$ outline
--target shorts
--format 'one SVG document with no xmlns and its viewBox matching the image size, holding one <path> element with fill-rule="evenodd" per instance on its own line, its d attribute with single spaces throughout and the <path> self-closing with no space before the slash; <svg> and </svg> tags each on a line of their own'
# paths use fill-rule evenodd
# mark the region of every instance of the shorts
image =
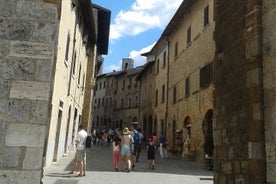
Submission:
<svg viewBox="0 0 276 184">
<path fill-rule="evenodd" d="M 76 160 L 80 162 L 81 161 L 85 161 L 86 157 L 86 153 L 85 149 L 81 150 L 76 150 Z"/>
<path fill-rule="evenodd" d="M 121 155 L 130 155 L 131 153 L 130 154 L 130 149 L 129 145 L 126 145 L 124 143 L 121 149 Z"/>
<path fill-rule="evenodd" d="M 134 144 L 134 148 L 132 152 L 132 155 L 136 155 L 136 153 L 140 153 L 141 151 L 141 144 L 137 143 L 139 144 L 135 143 Z"/>
</svg>

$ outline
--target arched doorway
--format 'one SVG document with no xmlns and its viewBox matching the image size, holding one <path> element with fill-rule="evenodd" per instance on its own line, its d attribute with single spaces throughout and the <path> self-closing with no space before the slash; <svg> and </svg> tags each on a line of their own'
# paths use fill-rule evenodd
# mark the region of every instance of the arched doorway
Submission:
<svg viewBox="0 0 276 184">
<path fill-rule="evenodd" d="M 151 114 L 149 117 L 148 123 L 148 127 L 147 138 L 150 136 L 152 136 L 153 130 L 153 122 Z"/>
<path fill-rule="evenodd" d="M 143 127 L 144 139 L 146 137 L 147 129 L 147 121 L 145 116 L 143 119 L 143 125 L 142 129 Z"/>
<path fill-rule="evenodd" d="M 204 150 L 204 157 L 205 161 L 207 161 L 206 165 L 207 169 L 212 169 L 212 166 L 210 164 L 212 160 L 213 156 L 214 143 L 213 142 L 213 135 L 212 124 L 213 110 L 211 109 L 209 110 L 208 110 L 206 114 L 203 122 L 203 128 L 204 142 L 203 146 Z"/>
<path fill-rule="evenodd" d="M 191 146 L 190 142 L 191 136 L 191 129 L 192 125 L 191 124 L 191 120 L 189 116 L 186 116 L 183 123 L 183 142 L 184 140 L 183 153 L 185 158 L 190 158 L 191 156 Z"/>
<path fill-rule="evenodd" d="M 176 137 L 176 122 L 174 118 L 172 128 L 172 145 L 175 150 L 176 148 L 176 143 L 175 145 Z"/>
<path fill-rule="evenodd" d="M 137 117 L 133 117 L 132 122 L 137 122 Z"/>
<path fill-rule="evenodd" d="M 157 130 L 158 129 L 157 120 L 156 116 L 155 115 L 154 124 L 153 131 L 156 135 L 158 133 Z"/>
</svg>

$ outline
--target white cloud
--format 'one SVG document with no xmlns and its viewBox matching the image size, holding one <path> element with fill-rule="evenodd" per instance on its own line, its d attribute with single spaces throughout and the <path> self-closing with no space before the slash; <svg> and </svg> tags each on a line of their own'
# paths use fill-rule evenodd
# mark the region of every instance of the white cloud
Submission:
<svg viewBox="0 0 276 184">
<path fill-rule="evenodd" d="M 104 69 L 108 72 L 111 72 L 115 70 L 116 71 L 120 71 L 121 70 L 121 66 L 119 64 L 117 65 L 113 64 L 108 66 Z"/>
<path fill-rule="evenodd" d="M 180 5 L 183 0 L 136 0 L 132 5 L 130 10 L 126 11 L 120 11 L 116 16 L 114 22 L 110 27 L 110 39 L 112 40 L 117 39 L 125 35 L 136 35 L 146 31 L 150 29 L 157 28 L 163 29 L 168 23 Z"/>
<path fill-rule="evenodd" d="M 130 51 L 129 56 L 130 59 L 131 57 L 134 61 L 134 67 L 140 66 L 145 64 L 146 62 L 146 57 L 140 55 L 148 52 L 152 49 L 151 48 L 156 44 L 154 42 L 153 44 L 141 49 L 142 50 L 135 51 L 137 50 Z M 108 65 L 105 69 L 104 73 L 109 72 L 111 72 L 115 70 L 115 71 L 119 71 L 121 70 L 122 60 L 118 61 L 118 64 L 114 64 Z"/>
<path fill-rule="evenodd" d="M 155 44 L 154 42 L 153 44 L 141 49 L 142 50 L 136 51 L 134 50 L 129 53 L 129 58 L 132 58 L 134 61 L 134 65 L 136 66 L 140 66 L 146 63 L 146 57 L 140 55 L 150 51 L 151 49 Z"/>
</svg>

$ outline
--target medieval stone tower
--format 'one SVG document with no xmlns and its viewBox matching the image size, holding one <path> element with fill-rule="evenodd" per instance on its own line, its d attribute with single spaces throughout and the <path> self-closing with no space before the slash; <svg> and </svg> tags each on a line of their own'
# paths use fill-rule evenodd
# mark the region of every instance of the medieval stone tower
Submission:
<svg viewBox="0 0 276 184">
<path fill-rule="evenodd" d="M 275 18 L 276 2 L 272 0 L 241 1 L 237 0 L 216 0 L 216 13 L 215 20 L 216 24 L 215 33 L 216 50 L 214 66 L 214 82 L 215 86 L 214 95 L 214 126 L 213 131 L 215 148 L 214 152 L 215 162 L 214 182 L 218 184 L 232 183 L 253 184 L 276 184 L 276 178 L 276 115 L 275 111 L 276 107 L 276 90 L 275 73 L 276 69 L 275 60 L 276 49 L 275 45 L 276 35 Z"/>
</svg>

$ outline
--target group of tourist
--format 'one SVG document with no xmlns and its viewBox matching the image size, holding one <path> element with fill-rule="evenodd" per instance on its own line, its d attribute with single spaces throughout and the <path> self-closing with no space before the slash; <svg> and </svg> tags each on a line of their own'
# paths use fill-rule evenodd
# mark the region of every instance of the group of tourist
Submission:
<svg viewBox="0 0 276 184">
<path fill-rule="evenodd" d="M 111 145 L 112 151 L 113 160 L 113 164 L 115 171 L 129 172 L 135 169 L 135 165 L 139 160 L 140 155 L 142 147 L 142 142 L 144 138 L 143 134 L 141 133 L 141 129 L 136 130 L 135 125 L 131 125 L 130 130 L 126 127 L 121 132 L 120 129 L 103 131 L 95 130 L 92 133 L 93 138 L 92 141 L 95 146 L 104 145 L 108 146 Z M 162 159 L 168 158 L 168 154 L 166 149 L 167 141 L 165 136 L 162 131 L 158 139 L 155 133 L 150 137 L 146 141 L 146 149 L 149 169 L 154 170 L 155 168 L 155 157 L 157 152 L 159 152 Z M 78 176 L 85 176 L 86 165 L 85 141 L 88 134 L 84 129 L 82 125 L 80 125 L 76 140 L 75 139 L 76 149 L 76 153 L 71 172 L 69 172 L 73 174 L 77 167 L 78 172 Z"/>
<path fill-rule="evenodd" d="M 122 134 L 114 138 L 114 140 L 112 144 L 113 160 L 114 167 L 117 172 L 119 170 L 118 165 L 120 159 L 120 167 L 121 171 L 125 171 L 129 172 L 132 169 L 134 169 L 136 162 L 139 162 L 139 158 L 141 150 L 142 144 L 143 134 L 139 131 L 135 129 L 133 125 L 131 125 L 131 130 L 129 130 L 126 126 L 123 130 Z"/>
<path fill-rule="evenodd" d="M 126 127 L 124 128 L 122 133 L 120 137 L 115 138 L 112 144 L 113 158 L 113 162 L 115 170 L 118 171 L 118 165 L 120 159 L 120 167 L 121 171 L 125 171 L 128 172 L 134 169 L 136 162 L 139 162 L 139 159 L 142 145 L 142 141 L 144 137 L 140 129 L 136 130 L 132 124 L 130 130 Z M 156 153 L 159 152 L 162 159 L 168 158 L 168 153 L 166 147 L 168 143 L 167 138 L 162 131 L 159 137 L 154 133 L 150 136 L 146 142 L 146 147 L 147 157 L 149 169 L 155 170 L 155 161 Z"/>
</svg>

